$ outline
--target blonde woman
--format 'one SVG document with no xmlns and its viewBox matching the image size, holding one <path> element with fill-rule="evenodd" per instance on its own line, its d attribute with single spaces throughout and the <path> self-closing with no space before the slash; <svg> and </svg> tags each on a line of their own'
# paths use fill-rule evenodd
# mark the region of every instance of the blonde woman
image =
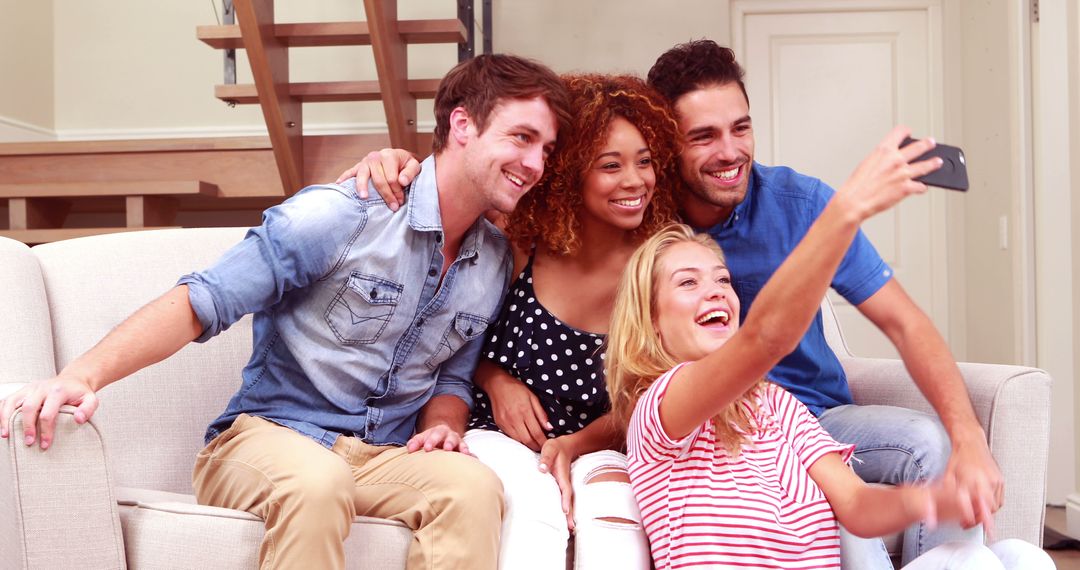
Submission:
<svg viewBox="0 0 1080 570">
<path fill-rule="evenodd" d="M 606 375 L 616 421 L 628 427 L 627 444 L 630 477 L 657 568 L 752 566 L 756 568 L 840 568 L 839 523 L 858 536 L 877 536 L 898 531 L 917 521 L 956 521 L 971 517 L 970 505 L 948 480 L 923 486 L 871 487 L 862 482 L 847 465 L 853 447 L 834 442 L 804 406 L 782 388 L 762 378 L 797 343 L 809 324 L 839 263 L 861 222 L 911 194 L 925 191 L 924 185 L 912 179 L 938 168 L 938 160 L 908 163 L 933 145 L 925 140 L 916 148 L 897 149 L 907 130 L 897 127 L 855 171 L 760 294 L 743 328 L 739 323 L 739 301 L 718 245 L 708 235 L 696 235 L 688 226 L 672 226 L 649 239 L 632 256 L 621 283 L 608 339 Z M 931 550 L 908 565 L 911 570 L 942 568 L 1053 568 L 1044 552 L 1021 541 L 1007 540 L 988 548 L 974 543 L 949 543 Z"/>
</svg>

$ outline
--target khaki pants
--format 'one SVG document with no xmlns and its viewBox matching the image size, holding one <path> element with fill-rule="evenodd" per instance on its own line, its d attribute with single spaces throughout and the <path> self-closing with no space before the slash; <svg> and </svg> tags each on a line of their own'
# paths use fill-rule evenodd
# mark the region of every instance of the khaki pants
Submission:
<svg viewBox="0 0 1080 570">
<path fill-rule="evenodd" d="M 244 510 L 264 519 L 267 531 L 259 550 L 261 568 L 344 568 L 343 543 L 357 514 L 400 521 L 415 532 L 408 556 L 408 569 L 496 568 L 503 508 L 501 483 L 493 473 L 473 457 L 454 452 L 438 451 L 409 453 L 402 447 L 369 445 L 354 437 L 339 436 L 331 451 L 293 430 L 257 417 L 242 415 L 198 455 L 192 480 L 199 504 Z"/>
</svg>

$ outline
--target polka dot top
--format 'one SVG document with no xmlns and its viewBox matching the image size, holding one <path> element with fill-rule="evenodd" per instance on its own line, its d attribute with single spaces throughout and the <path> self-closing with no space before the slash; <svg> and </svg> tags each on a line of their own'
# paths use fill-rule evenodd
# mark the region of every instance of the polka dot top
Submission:
<svg viewBox="0 0 1080 570">
<path fill-rule="evenodd" d="M 508 292 L 497 322 L 490 327 L 483 351 L 484 356 L 526 384 L 539 399 L 554 429 L 546 434 L 549 438 L 571 434 L 583 428 L 609 411 L 610 405 L 604 381 L 603 366 L 603 347 L 605 335 L 580 331 L 561 322 L 537 301 L 533 286 L 532 269 L 533 257 L 529 261 Z M 475 404 L 468 428 L 500 431 L 494 420 L 490 400 L 482 390 L 475 388 Z"/>
</svg>

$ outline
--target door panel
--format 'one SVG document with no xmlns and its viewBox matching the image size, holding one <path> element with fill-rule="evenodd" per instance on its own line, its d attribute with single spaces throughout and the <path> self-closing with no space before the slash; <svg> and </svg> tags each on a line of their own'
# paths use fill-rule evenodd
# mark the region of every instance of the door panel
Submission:
<svg viewBox="0 0 1080 570">
<path fill-rule="evenodd" d="M 840 186 L 858 163 L 897 122 L 911 126 L 916 136 L 941 136 L 936 120 L 941 108 L 940 39 L 936 3 L 896 2 L 734 0 L 732 4 L 733 48 L 744 67 L 756 138 L 756 159 L 762 163 L 789 166 L 805 174 L 816 176 L 835 188 Z M 945 264 L 944 191 L 933 189 L 925 195 L 915 197 L 865 223 L 864 230 L 904 287 L 948 339 L 948 315 L 943 301 L 947 295 L 947 268 Z M 897 353 L 887 338 L 852 306 L 832 292 L 837 313 L 852 351 L 860 356 L 895 357 Z"/>
</svg>

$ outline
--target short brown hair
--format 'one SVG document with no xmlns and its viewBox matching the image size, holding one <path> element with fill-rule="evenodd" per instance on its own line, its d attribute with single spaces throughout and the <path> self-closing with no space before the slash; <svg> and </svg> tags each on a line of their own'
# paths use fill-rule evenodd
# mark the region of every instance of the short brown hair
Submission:
<svg viewBox="0 0 1080 570">
<path fill-rule="evenodd" d="M 673 105 L 682 96 L 689 92 L 711 86 L 718 86 L 734 83 L 738 84 L 749 106 L 749 101 L 743 80 L 744 72 L 730 48 L 720 46 L 711 40 L 701 39 L 677 45 L 660 56 L 649 71 L 647 78 L 649 85 L 656 89 Z"/>
<path fill-rule="evenodd" d="M 533 60 L 506 54 L 483 54 L 460 63 L 444 76 L 439 85 L 435 98 L 434 107 L 436 124 L 432 146 L 435 153 L 444 151 L 449 133 L 449 116 L 455 108 L 462 107 L 467 111 L 482 134 L 492 111 L 502 99 L 529 99 L 539 96 L 544 98 L 558 122 L 560 133 L 570 121 L 568 98 L 564 84 L 551 69 Z"/>
<path fill-rule="evenodd" d="M 534 189 L 522 197 L 508 221 L 507 233 L 515 243 L 527 251 L 532 244 L 541 242 L 553 253 L 567 254 L 575 252 L 580 245 L 580 217 L 584 204 L 582 193 L 585 177 L 594 159 L 607 139 L 609 127 L 615 117 L 622 117 L 640 131 L 650 151 L 656 175 L 656 191 L 635 234 L 642 239 L 672 221 L 676 214 L 675 191 L 679 180 L 675 170 L 675 160 L 678 153 L 678 127 L 663 98 L 639 78 L 627 75 L 564 75 L 573 111 L 573 119 L 559 148 L 550 156 L 545 174 Z"/>
</svg>

